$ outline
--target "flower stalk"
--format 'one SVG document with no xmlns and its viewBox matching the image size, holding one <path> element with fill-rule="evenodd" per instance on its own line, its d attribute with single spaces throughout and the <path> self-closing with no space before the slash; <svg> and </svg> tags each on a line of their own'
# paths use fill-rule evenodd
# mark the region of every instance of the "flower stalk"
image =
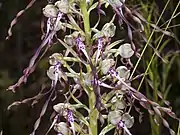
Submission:
<svg viewBox="0 0 180 135">
<path fill-rule="evenodd" d="M 96 97 L 93 90 L 91 91 L 89 91 L 89 107 L 90 111 L 89 116 L 89 134 L 91 135 L 95 135 L 99 134 L 97 132 L 97 126 L 98 112 L 96 108 L 95 107 L 96 101 Z M 90 46 L 91 44 L 91 32 L 90 23 L 89 14 L 87 10 L 87 7 L 86 0 L 82 0 L 80 3 L 80 7 L 82 12 L 84 25 L 84 28 L 86 40 L 86 45 Z M 91 72 L 91 70 L 87 70 L 90 72 Z M 89 67 L 86 68 L 89 69 Z"/>
<path fill-rule="evenodd" d="M 87 10 L 87 7 L 86 0 L 81 0 L 80 2 L 80 6 L 82 13 L 83 16 L 82 16 L 84 24 L 84 28 L 86 40 L 86 45 L 89 45 L 87 46 L 91 45 L 91 34 L 90 21 L 89 14 Z"/>
</svg>

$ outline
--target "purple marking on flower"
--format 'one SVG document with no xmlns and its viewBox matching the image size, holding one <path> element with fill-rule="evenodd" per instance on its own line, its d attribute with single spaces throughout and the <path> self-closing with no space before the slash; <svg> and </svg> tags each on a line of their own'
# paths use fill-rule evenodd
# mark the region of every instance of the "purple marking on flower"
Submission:
<svg viewBox="0 0 180 135">
<path fill-rule="evenodd" d="M 74 119 L 73 115 L 72 110 L 68 109 L 68 112 L 67 117 L 68 121 L 70 124 L 72 128 L 73 134 L 74 135 L 75 135 L 75 130 L 74 123 Z"/>
<path fill-rule="evenodd" d="M 60 73 L 59 68 L 61 66 L 60 62 L 57 62 L 56 66 L 55 64 L 54 67 L 54 71 L 55 79 L 56 80 L 52 81 L 52 87 L 54 87 L 54 89 L 57 84 L 58 79 L 59 75 L 59 71 Z"/>
<path fill-rule="evenodd" d="M 84 43 L 82 42 L 80 38 L 76 38 L 76 44 L 77 44 L 79 51 L 80 49 L 89 61 L 90 61 L 89 57 L 86 51 Z"/>
<path fill-rule="evenodd" d="M 98 46 L 96 57 L 95 62 L 97 65 L 97 62 L 101 52 L 103 44 L 103 39 L 101 38 L 98 39 L 98 43 L 97 48 Z"/>
<path fill-rule="evenodd" d="M 60 69 L 59 68 L 61 65 L 62 64 L 58 61 L 54 66 L 54 68 L 56 71 Z"/>
<path fill-rule="evenodd" d="M 68 115 L 67 113 L 68 121 L 68 122 L 73 123 L 74 122 L 74 118 L 72 112 L 72 110 L 68 109 Z"/>
<path fill-rule="evenodd" d="M 98 40 L 98 50 L 101 50 L 103 45 L 103 40 L 104 39 L 100 38 Z"/>
<path fill-rule="evenodd" d="M 85 49 L 85 45 L 84 44 L 79 37 L 78 39 L 77 37 L 76 42 L 79 50 L 81 50 L 81 51 Z"/>
<path fill-rule="evenodd" d="M 108 71 L 111 76 L 116 78 L 117 79 L 124 85 L 128 88 L 133 92 L 137 93 L 136 89 L 135 89 L 127 84 L 127 83 L 123 81 L 125 81 L 123 77 L 122 79 L 118 74 L 118 72 L 117 72 L 113 69 L 111 69 Z"/>
<path fill-rule="evenodd" d="M 118 125 L 120 128 L 124 128 L 125 126 L 123 121 L 121 119 L 118 124 Z"/>
<path fill-rule="evenodd" d="M 99 85 L 97 78 L 94 78 L 94 81 L 93 81 L 95 85 Z"/>
<path fill-rule="evenodd" d="M 117 72 L 113 69 L 112 68 L 109 70 L 109 74 L 113 77 L 117 78 L 119 80 L 120 77 L 118 76 L 118 72 Z"/>
<path fill-rule="evenodd" d="M 59 114 L 57 114 L 54 118 L 54 120 L 56 123 L 59 117 Z"/>
<path fill-rule="evenodd" d="M 63 15 L 63 13 L 59 11 L 55 22 L 54 25 L 55 26 L 51 26 L 51 21 L 52 19 L 53 18 L 48 18 L 47 23 L 47 29 L 46 38 L 48 34 L 49 34 L 50 30 L 51 27 L 53 28 L 52 33 L 54 33 L 50 35 L 47 42 L 49 44 L 51 44 L 53 38 L 55 33 L 56 33 L 56 30 L 55 30 L 58 25 L 58 24 L 61 19 Z"/>
<path fill-rule="evenodd" d="M 132 135 L 128 129 L 125 124 L 121 119 L 118 124 L 119 129 L 120 128 L 123 128 L 128 135 Z"/>
<path fill-rule="evenodd" d="M 47 23 L 46 37 L 45 35 L 46 38 L 48 34 L 49 34 L 51 25 L 51 18 L 48 18 Z"/>
</svg>

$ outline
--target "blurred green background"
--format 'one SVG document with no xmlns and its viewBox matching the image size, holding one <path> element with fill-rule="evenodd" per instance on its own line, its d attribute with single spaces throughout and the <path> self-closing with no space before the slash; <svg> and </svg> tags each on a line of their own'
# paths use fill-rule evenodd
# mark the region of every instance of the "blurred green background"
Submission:
<svg viewBox="0 0 180 135">
<path fill-rule="evenodd" d="M 19 18 L 17 23 L 13 29 L 13 36 L 9 40 L 5 40 L 10 23 L 19 11 L 26 7 L 30 0 L 2 0 L 0 3 L 0 130 L 3 130 L 3 135 L 28 135 L 32 131 L 34 122 L 38 117 L 46 97 L 42 99 L 33 107 L 29 104 L 23 104 L 14 107 L 10 110 L 6 110 L 8 106 L 15 101 L 19 101 L 29 97 L 33 97 L 40 91 L 42 84 L 50 83 L 46 75 L 46 71 L 48 68 L 48 56 L 54 52 L 58 52 L 58 50 L 62 48 L 59 46 L 53 46 L 48 52 L 39 64 L 35 72 L 28 78 L 28 82 L 17 89 L 16 93 L 6 90 L 10 84 L 11 85 L 17 81 L 22 74 L 24 68 L 27 67 L 29 61 L 35 51 L 41 43 L 41 21 L 44 19 L 41 10 L 47 4 L 47 0 L 37 0 L 37 2 Z M 167 98 L 170 102 L 174 112 L 180 117 L 180 56 L 178 52 L 180 47 L 176 40 L 170 37 L 165 36 L 163 43 L 167 40 L 169 41 L 166 45 L 162 52 L 165 57 L 165 53 L 174 52 L 168 59 L 170 60 L 175 54 L 174 60 L 172 62 L 166 84 L 173 84 L 168 93 Z M 133 10 L 137 9 L 141 14 L 143 16 L 148 20 L 149 15 L 151 15 L 151 22 L 155 23 L 164 6 L 167 1 L 163 0 L 150 1 L 146 0 L 127 0 L 127 6 Z M 136 121 L 135 126 L 131 130 L 133 135 L 151 135 L 151 128 L 149 118 L 147 111 L 142 108 L 144 115 L 142 123 L 139 123 L 137 113 L 133 111 Z M 43 135 L 47 130 L 51 123 L 50 120 L 50 116 L 52 112 L 52 104 L 51 102 L 46 114 L 43 118 L 40 127 L 38 128 L 37 135 Z M 171 0 L 171 1 L 163 16 L 161 23 L 169 19 L 178 1 L 179 0 Z M 161 60 L 158 60 L 159 64 L 155 68 L 153 72 L 157 71 L 160 83 L 164 71 L 162 69 L 162 64 Z M 111 8 L 106 9 L 107 15 L 103 17 L 101 25 L 110 20 L 113 14 Z M 168 29 L 174 33 L 180 41 L 180 27 L 177 26 L 172 28 Z M 127 33 L 118 29 L 116 38 L 125 37 Z M 97 14 L 95 10 L 91 15 L 91 23 L 93 24 L 97 21 L 96 18 Z M 180 24 L 180 18 L 179 16 L 172 20 L 171 26 Z M 177 121 L 170 119 L 171 127 L 177 131 Z M 143 85 L 141 92 L 147 95 L 153 93 L 144 89 L 147 85 Z M 144 72 L 144 66 L 142 62 L 138 69 L 139 72 Z M 150 50 L 143 59 L 146 66 L 146 58 L 149 58 L 148 54 L 153 53 Z M 169 134 L 167 128 L 162 128 L 162 134 Z M 160 35 L 156 34 L 154 40 Z M 152 8 L 153 6 L 153 11 L 149 13 Z M 49 134 L 55 134 L 53 131 Z M 152 99 L 154 97 L 148 96 Z M 137 60 L 136 58 L 133 63 Z M 148 30 L 147 26 L 146 30 Z"/>
</svg>

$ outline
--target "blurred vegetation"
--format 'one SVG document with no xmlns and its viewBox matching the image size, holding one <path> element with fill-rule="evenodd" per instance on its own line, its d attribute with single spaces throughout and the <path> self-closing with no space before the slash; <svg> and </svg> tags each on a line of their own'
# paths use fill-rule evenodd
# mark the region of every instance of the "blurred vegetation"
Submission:
<svg viewBox="0 0 180 135">
<path fill-rule="evenodd" d="M 13 108 L 9 112 L 6 107 L 15 101 L 19 101 L 36 95 L 40 91 L 43 84 L 46 85 L 50 84 L 46 75 L 46 71 L 48 68 L 48 56 L 54 52 L 58 52 L 61 48 L 60 46 L 52 46 L 48 52 L 39 64 L 35 72 L 28 78 L 28 82 L 17 90 L 15 94 L 10 91 L 6 91 L 7 87 L 17 81 L 22 74 L 23 69 L 28 65 L 29 60 L 41 42 L 41 22 L 43 19 L 41 10 L 48 1 L 42 0 L 37 2 L 19 18 L 17 23 L 13 29 L 13 35 L 9 40 L 5 40 L 9 26 L 12 20 L 21 9 L 25 8 L 30 1 L 14 0 L 4 0 L 0 2 L 0 70 L 0 130 L 3 129 L 3 135 L 26 135 L 32 131 L 33 125 L 39 114 L 44 101 L 46 97 L 32 107 L 27 104 L 22 104 Z M 145 78 L 145 82 L 140 91 L 152 99 L 161 104 L 162 99 L 159 99 L 157 95 L 159 90 L 162 94 L 164 100 L 168 100 L 173 108 L 173 111 L 180 117 L 180 90 L 179 92 L 180 84 L 180 56 L 179 51 L 180 45 L 178 42 L 180 35 L 180 28 L 178 24 L 180 24 L 180 15 L 173 19 L 168 30 L 174 33 L 176 37 L 176 39 L 166 36 L 164 37 L 160 47 L 160 54 L 164 59 L 169 61 L 168 63 L 164 63 L 160 58 L 156 57 L 153 61 L 149 69 L 149 77 Z M 128 7 L 129 7 L 133 10 L 140 12 L 141 14 L 147 21 L 155 24 L 159 17 L 167 1 L 168 0 L 155 0 L 157 1 L 149 0 L 130 0 L 126 2 Z M 155 135 L 166 134 L 166 129 L 162 127 L 157 127 L 151 116 L 149 119 L 148 113 L 142 109 L 145 114 L 142 123 L 136 122 L 135 126 L 131 130 L 133 135 L 138 135 L 151 134 Z M 162 25 L 161 29 L 165 28 L 164 24 L 170 17 L 174 9 L 178 2 L 178 0 L 171 0 L 158 26 Z M 154 52 L 149 46 L 137 70 L 142 74 L 146 69 Z M 43 135 L 49 126 L 50 124 L 50 115 L 52 111 L 52 107 L 48 107 L 47 113 L 43 118 L 42 123 L 37 133 L 39 135 Z M 157 32 L 152 39 L 151 44 L 156 47 L 159 41 L 159 37 L 163 34 L 161 32 Z M 107 15 L 103 17 L 104 23 L 112 17 L 112 10 L 110 13 L 106 8 Z M 151 33 L 150 25 L 146 25 L 145 30 L 145 34 L 148 38 Z M 95 24 L 97 20 L 95 11 L 91 14 L 92 20 L 91 24 Z M 171 126 L 177 131 L 178 122 L 171 121 Z M 118 35 L 123 37 L 126 35 L 124 31 L 118 32 Z M 134 82 L 134 86 L 138 85 L 139 82 Z M 85 98 L 81 100 L 85 102 Z M 137 36 L 137 42 L 138 40 L 138 34 Z"/>
</svg>

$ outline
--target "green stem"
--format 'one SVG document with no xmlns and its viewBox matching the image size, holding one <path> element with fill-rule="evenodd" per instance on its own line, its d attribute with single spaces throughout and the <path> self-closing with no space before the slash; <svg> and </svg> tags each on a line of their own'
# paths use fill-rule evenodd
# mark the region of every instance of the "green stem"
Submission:
<svg viewBox="0 0 180 135">
<path fill-rule="evenodd" d="M 80 6 L 82 13 L 83 17 L 82 15 L 83 18 L 84 26 L 85 35 L 86 39 L 86 45 L 90 45 L 91 43 L 91 30 L 90 25 L 89 14 L 87 10 L 87 7 L 86 0 L 81 0 L 80 2 Z"/>
<path fill-rule="evenodd" d="M 89 107 L 90 111 L 89 116 L 89 135 L 98 135 L 97 129 L 98 127 L 97 121 L 98 119 L 98 112 L 96 108 L 95 109 L 96 97 L 93 90 L 90 90 L 88 94 L 89 102 Z M 81 0 L 80 2 L 80 6 L 82 14 L 83 21 L 85 34 L 86 40 L 86 45 L 89 46 L 91 45 L 91 30 L 90 25 L 89 14 L 87 10 L 87 7 L 86 0 Z M 91 71 L 89 67 L 88 65 L 87 68 L 86 66 L 88 72 L 92 72 Z"/>
<path fill-rule="evenodd" d="M 92 135 L 98 135 L 97 130 L 97 128 L 98 124 L 97 126 L 98 112 L 96 108 L 95 109 L 95 104 L 96 100 L 95 95 L 93 91 L 90 91 L 89 94 L 89 107 L 90 111 L 89 116 L 89 132 L 90 130 L 89 134 Z"/>
</svg>

